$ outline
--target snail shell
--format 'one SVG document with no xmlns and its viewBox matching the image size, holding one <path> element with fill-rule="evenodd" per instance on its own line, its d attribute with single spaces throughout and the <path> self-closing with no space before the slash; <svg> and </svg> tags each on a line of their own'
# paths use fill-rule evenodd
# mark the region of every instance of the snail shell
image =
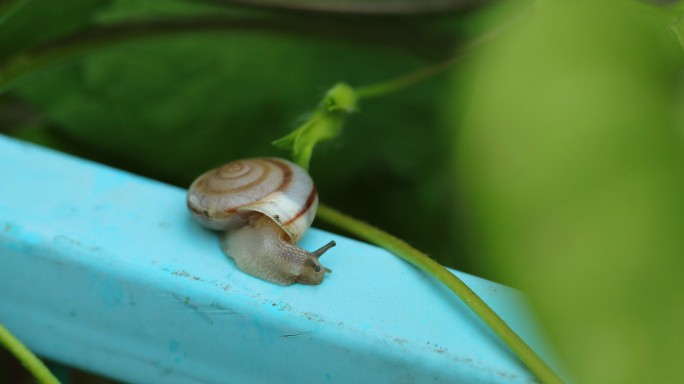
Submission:
<svg viewBox="0 0 684 384">
<path fill-rule="evenodd" d="M 318 202 L 318 196 L 312 180 L 305 170 L 291 162 L 276 158 L 254 158 L 234 161 L 204 173 L 193 182 L 188 191 L 187 205 L 194 217 L 204 226 L 212 229 L 224 231 L 221 237 L 221 246 L 224 253 L 233 258 L 242 270 L 265 280 L 285 285 L 296 282 L 315 284 L 322 282 L 325 272 L 330 271 L 321 265 L 317 258 L 335 244 L 332 242 L 316 251 L 310 253 L 295 246 L 310 226 L 314 218 Z"/>
</svg>

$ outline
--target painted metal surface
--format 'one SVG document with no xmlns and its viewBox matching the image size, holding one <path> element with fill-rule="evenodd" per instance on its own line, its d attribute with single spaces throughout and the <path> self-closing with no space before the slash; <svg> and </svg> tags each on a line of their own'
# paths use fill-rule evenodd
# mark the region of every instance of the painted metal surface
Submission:
<svg viewBox="0 0 684 384">
<path fill-rule="evenodd" d="M 0 135 L 0 321 L 39 354 L 70 365 L 129 382 L 140 383 L 507 383 L 535 382 L 530 373 L 460 300 L 421 272 L 378 247 L 312 228 L 299 245 L 312 250 L 332 239 L 339 244 L 322 259 L 333 271 L 320 286 L 277 286 L 243 274 L 220 252 L 216 234 L 197 225 L 185 208 L 185 190 L 12 139 Z M 459 272 L 454 272 L 473 288 L 535 348 L 548 355 L 523 296 L 513 289 Z"/>
</svg>

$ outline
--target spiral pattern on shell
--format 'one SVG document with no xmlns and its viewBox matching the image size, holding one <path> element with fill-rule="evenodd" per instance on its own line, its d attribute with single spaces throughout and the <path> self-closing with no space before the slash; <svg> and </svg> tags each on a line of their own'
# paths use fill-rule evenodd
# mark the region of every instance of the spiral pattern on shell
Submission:
<svg viewBox="0 0 684 384">
<path fill-rule="evenodd" d="M 314 217 L 318 201 L 317 193 L 312 180 L 306 171 L 295 164 L 285 160 L 276 158 L 252 158 L 234 161 L 206 172 L 194 181 L 188 190 L 187 203 L 189 209 L 202 225 L 212 229 L 223 230 L 239 227 L 248 223 L 251 215 L 259 213 L 265 215 L 278 224 L 289 236 L 293 242 L 297 242 L 309 227 Z"/>
</svg>

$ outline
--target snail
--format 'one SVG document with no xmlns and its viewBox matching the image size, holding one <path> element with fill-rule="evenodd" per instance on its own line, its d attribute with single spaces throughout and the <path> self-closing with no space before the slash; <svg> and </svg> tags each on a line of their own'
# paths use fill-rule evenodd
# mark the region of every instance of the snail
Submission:
<svg viewBox="0 0 684 384">
<path fill-rule="evenodd" d="M 311 253 L 295 245 L 310 226 L 314 218 L 318 203 L 317 191 L 311 178 L 306 171 L 294 163 L 279 158 L 251 158 L 231 162 L 206 172 L 195 179 L 188 190 L 187 205 L 193 216 L 204 226 L 211 229 L 223 231 L 220 237 L 221 250 L 235 260 L 236 264 L 242 271 L 267 281 L 282 285 L 290 285 L 296 282 L 304 284 L 321 284 L 326 272 L 332 272 L 320 264 L 319 257 L 336 244 L 332 241 Z"/>
</svg>

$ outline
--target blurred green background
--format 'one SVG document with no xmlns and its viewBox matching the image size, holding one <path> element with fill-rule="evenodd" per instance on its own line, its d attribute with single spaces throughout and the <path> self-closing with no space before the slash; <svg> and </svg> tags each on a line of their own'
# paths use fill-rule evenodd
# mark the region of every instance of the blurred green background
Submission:
<svg viewBox="0 0 684 384">
<path fill-rule="evenodd" d="M 183 187 L 204 170 L 235 158 L 266 155 L 289 156 L 269 143 L 292 130 L 338 80 L 357 86 L 385 81 L 460 54 L 461 59 L 448 71 L 401 92 L 362 102 L 360 112 L 348 118 L 340 139 L 317 146 L 310 166 L 322 201 L 395 234 L 449 266 L 521 289 L 528 294 L 567 371 L 580 383 L 675 383 L 684 381 L 681 342 L 684 338 L 684 178 L 682 142 L 684 127 L 681 5 L 631 1 L 500 1 L 466 10 L 423 15 L 346 14 L 237 7 L 210 1 L 22 1 L 0 2 L 0 132 Z"/>
</svg>

